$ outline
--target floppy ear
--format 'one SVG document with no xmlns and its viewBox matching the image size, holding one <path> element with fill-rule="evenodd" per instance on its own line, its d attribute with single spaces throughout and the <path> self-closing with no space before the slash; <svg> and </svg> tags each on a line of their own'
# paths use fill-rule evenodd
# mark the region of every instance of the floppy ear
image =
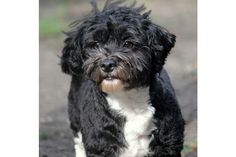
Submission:
<svg viewBox="0 0 236 157">
<path fill-rule="evenodd" d="M 67 37 L 64 42 L 65 44 L 65 45 L 62 51 L 61 62 L 60 60 L 61 66 L 61 68 L 64 73 L 71 74 L 78 74 L 82 72 L 82 61 L 81 46 L 81 42 L 82 30 L 80 29 L 77 30 L 79 31 L 73 31 L 68 33 L 64 33 L 68 36 Z"/>
<path fill-rule="evenodd" d="M 154 25 L 150 25 L 149 30 L 149 43 L 151 50 L 152 48 L 153 58 L 154 70 L 158 72 L 162 69 L 162 67 L 165 63 L 165 61 L 167 57 L 170 52 L 170 50 L 174 47 L 175 43 L 176 36 L 167 31 L 166 29 L 157 25 L 153 24 Z"/>
<path fill-rule="evenodd" d="M 157 36 L 159 36 L 159 42 L 160 44 L 163 48 L 162 53 L 162 57 L 163 63 L 164 65 L 164 62 L 170 51 L 174 46 L 176 41 L 176 36 L 173 34 L 172 34 L 165 29 L 159 26 L 157 26 Z"/>
</svg>

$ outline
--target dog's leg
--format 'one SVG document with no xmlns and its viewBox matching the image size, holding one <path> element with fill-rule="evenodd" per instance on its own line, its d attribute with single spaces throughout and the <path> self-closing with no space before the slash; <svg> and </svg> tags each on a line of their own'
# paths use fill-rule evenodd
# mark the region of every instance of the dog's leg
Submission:
<svg viewBox="0 0 236 157">
<path fill-rule="evenodd" d="M 78 135 L 79 136 L 74 138 L 75 146 L 75 151 L 76 157 L 86 157 L 84 146 L 84 145 L 82 141 L 82 135 L 80 131 L 78 134 Z"/>
<path fill-rule="evenodd" d="M 79 110 L 75 105 L 77 102 L 78 89 L 79 89 L 81 81 L 82 76 L 78 77 L 74 77 L 72 78 L 71 87 L 68 98 L 69 99 L 68 112 L 70 121 L 70 125 L 74 135 L 74 139 L 75 157 L 86 157 L 86 155 L 82 138 L 80 120 L 80 115 Z"/>
<path fill-rule="evenodd" d="M 184 129 L 184 122 L 174 91 L 172 87 L 168 75 L 164 70 L 161 75 L 154 80 L 152 84 L 152 89 L 150 90 L 151 100 L 152 104 L 156 109 L 154 117 L 155 121 L 156 129 L 152 134 L 153 138 L 150 144 L 151 153 L 152 153 L 151 157 L 181 157 L 181 151 L 183 147 Z"/>
<path fill-rule="evenodd" d="M 70 101 L 71 105 L 69 105 L 69 111 L 71 123 L 71 127 L 75 133 L 76 139 L 76 147 L 77 157 L 83 157 L 82 155 L 86 154 L 86 157 L 118 157 L 120 151 L 124 146 L 124 136 L 122 132 L 123 126 L 124 118 L 109 111 L 108 105 L 103 93 L 102 94 L 95 83 L 89 80 L 83 80 L 79 86 L 74 84 L 71 86 L 72 88 L 77 87 L 77 89 L 71 89 L 71 94 L 74 95 L 68 99 L 75 99 L 72 101 Z M 76 135 L 79 131 L 81 134 Z M 84 144 L 84 150 L 83 146 Z"/>
</svg>

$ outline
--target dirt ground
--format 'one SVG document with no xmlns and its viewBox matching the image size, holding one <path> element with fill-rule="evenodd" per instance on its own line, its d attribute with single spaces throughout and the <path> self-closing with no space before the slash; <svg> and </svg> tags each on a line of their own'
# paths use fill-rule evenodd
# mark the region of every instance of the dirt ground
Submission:
<svg viewBox="0 0 236 157">
<path fill-rule="evenodd" d="M 60 0 L 55 1 L 51 0 L 40 0 L 40 85 L 40 115 L 39 119 L 40 131 L 39 139 L 40 157 L 74 157 L 74 151 L 72 133 L 69 127 L 69 123 L 67 115 L 67 94 L 69 89 L 70 77 L 62 73 L 60 69 L 58 55 L 60 55 L 63 44 L 64 35 L 60 32 L 68 29 L 67 25 L 71 22 L 88 13 L 90 6 L 88 1 Z M 175 48 L 172 51 L 165 66 L 171 78 L 173 84 L 176 90 L 177 95 L 186 123 L 185 141 L 183 153 L 184 157 L 197 157 L 197 4 L 196 0 L 138 0 L 139 4 L 144 3 L 148 9 L 152 9 L 151 17 L 154 22 L 165 27 L 177 36 L 177 40 Z M 99 0 L 99 7 L 105 1 Z"/>
</svg>

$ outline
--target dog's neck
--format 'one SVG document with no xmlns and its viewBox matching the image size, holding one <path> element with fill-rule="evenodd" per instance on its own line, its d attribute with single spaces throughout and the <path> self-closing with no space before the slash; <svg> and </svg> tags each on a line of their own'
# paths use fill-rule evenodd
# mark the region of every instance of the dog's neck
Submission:
<svg viewBox="0 0 236 157">
<path fill-rule="evenodd" d="M 108 94 L 107 96 L 107 100 L 109 104 L 113 104 L 109 107 L 111 107 L 111 109 L 118 110 L 118 111 L 125 110 L 131 111 L 135 113 L 142 112 L 146 110 L 149 105 L 150 100 L 149 91 L 149 87 L 144 87 L 142 88 L 137 88 L 126 91 L 122 91 Z"/>
</svg>

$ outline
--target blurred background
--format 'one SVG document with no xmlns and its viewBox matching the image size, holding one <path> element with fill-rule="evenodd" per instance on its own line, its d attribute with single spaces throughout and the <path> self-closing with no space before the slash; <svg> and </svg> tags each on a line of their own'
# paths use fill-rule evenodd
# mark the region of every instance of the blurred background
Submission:
<svg viewBox="0 0 236 157">
<path fill-rule="evenodd" d="M 39 16 L 39 42 L 40 70 L 40 90 L 39 94 L 40 102 L 39 133 L 40 144 L 39 142 L 40 157 L 74 157 L 74 150 L 72 133 L 69 127 L 69 123 L 67 115 L 67 96 L 70 84 L 70 77 L 62 73 L 59 64 L 59 58 L 63 45 L 63 41 L 65 37 L 62 32 L 71 29 L 67 26 L 72 22 L 88 14 L 91 8 L 89 0 L 39 0 L 40 11 Z M 138 4 L 145 4 L 146 8 L 152 10 L 151 19 L 156 23 L 166 28 L 177 36 L 177 41 L 175 46 L 168 58 L 165 66 L 170 76 L 178 98 L 186 123 L 185 140 L 183 152 L 183 157 L 197 157 L 197 0 L 137 0 Z M 104 5 L 105 0 L 97 0 L 100 8 Z M 128 0 L 127 4 L 132 3 L 132 0 Z"/>
</svg>

